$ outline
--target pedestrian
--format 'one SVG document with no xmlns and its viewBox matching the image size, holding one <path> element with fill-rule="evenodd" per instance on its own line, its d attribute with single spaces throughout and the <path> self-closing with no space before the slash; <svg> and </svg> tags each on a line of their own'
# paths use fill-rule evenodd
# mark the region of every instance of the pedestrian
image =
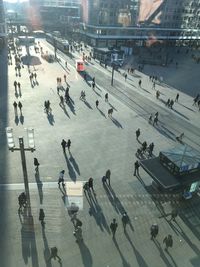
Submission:
<svg viewBox="0 0 200 267">
<path fill-rule="evenodd" d="M 91 176 L 88 181 L 88 185 L 90 190 L 94 191 L 93 184 L 93 178 Z"/>
<path fill-rule="evenodd" d="M 105 96 L 105 102 L 108 102 L 108 93 L 106 93 Z"/>
<path fill-rule="evenodd" d="M 95 84 L 95 77 L 93 77 L 92 80 Z"/>
<path fill-rule="evenodd" d="M 35 170 L 38 171 L 38 166 L 39 168 L 40 163 L 39 163 L 37 158 L 34 158 L 34 166 L 36 167 Z"/>
<path fill-rule="evenodd" d="M 66 83 L 66 75 L 64 73 L 64 80 Z"/>
<path fill-rule="evenodd" d="M 127 79 L 127 74 L 126 72 L 124 76 L 125 78 L 125 83 Z"/>
<path fill-rule="evenodd" d="M 20 110 L 21 115 L 22 113 L 22 104 L 19 100 L 18 105 L 18 106 Z"/>
<path fill-rule="evenodd" d="M 139 127 L 136 131 L 136 139 L 137 141 L 141 133 L 140 130 L 140 129 Z"/>
<path fill-rule="evenodd" d="M 175 100 L 175 102 L 178 102 L 179 97 L 179 93 L 177 93 Z"/>
<path fill-rule="evenodd" d="M 197 105 L 196 104 L 199 98 L 199 94 L 197 94 L 197 95 L 193 100 L 193 105 Z"/>
<path fill-rule="evenodd" d="M 154 80 L 153 84 L 152 89 L 155 89 L 155 85 L 156 85 Z"/>
<path fill-rule="evenodd" d="M 173 109 L 174 101 L 172 98 L 170 101 L 169 107 L 170 106 L 171 109 Z"/>
<path fill-rule="evenodd" d="M 153 125 L 154 127 L 155 124 L 158 125 L 158 117 L 155 116 L 154 118 Z"/>
<path fill-rule="evenodd" d="M 151 158 L 153 151 L 154 147 L 154 143 L 152 142 L 149 146 L 149 155 Z"/>
<path fill-rule="evenodd" d="M 62 183 L 63 188 L 64 186 L 64 176 L 65 170 L 62 170 L 59 175 L 58 183 L 59 189 L 60 187 L 60 183 Z"/>
<path fill-rule="evenodd" d="M 80 226 L 79 226 L 77 227 L 76 227 L 73 233 L 76 238 L 76 242 L 83 241 L 82 232 L 82 230 Z"/>
<path fill-rule="evenodd" d="M 125 232 L 126 230 L 126 226 L 130 221 L 129 217 L 125 211 L 122 215 L 122 222 L 124 230 Z"/>
<path fill-rule="evenodd" d="M 138 83 L 138 84 L 140 88 L 142 83 L 141 79 L 140 79 Z"/>
<path fill-rule="evenodd" d="M 99 102 L 100 101 L 96 100 L 96 108 L 98 108 Z"/>
<path fill-rule="evenodd" d="M 138 161 L 138 159 L 134 164 L 134 176 L 139 176 L 139 169 L 140 165 Z"/>
<path fill-rule="evenodd" d="M 43 209 L 40 209 L 39 216 L 39 220 L 41 223 L 42 227 L 45 227 L 45 221 L 44 223 L 45 214 Z"/>
<path fill-rule="evenodd" d="M 67 68 L 67 64 L 68 65 L 66 60 L 65 65 L 66 69 Z"/>
<path fill-rule="evenodd" d="M 95 83 L 96 82 L 92 81 L 92 87 L 93 91 L 95 88 Z"/>
<path fill-rule="evenodd" d="M 107 181 L 108 179 L 108 184 L 110 187 L 110 180 L 111 172 L 109 168 L 106 172 L 105 176 L 106 178 Z"/>
<path fill-rule="evenodd" d="M 50 249 L 51 253 L 50 256 L 48 260 L 48 261 L 52 259 L 53 257 L 55 261 L 56 258 L 58 258 L 59 263 L 61 263 L 61 259 L 58 255 L 58 253 L 57 255 L 58 251 L 57 247 L 53 247 Z"/>
<path fill-rule="evenodd" d="M 165 247 L 166 245 L 165 249 L 168 250 L 168 248 L 173 246 L 173 240 L 171 235 L 170 234 L 163 239 L 163 243 L 165 243 Z"/>
<path fill-rule="evenodd" d="M 14 81 L 14 85 L 16 91 L 17 88 L 17 81 Z"/>
<path fill-rule="evenodd" d="M 17 103 L 18 102 L 14 101 L 13 106 L 14 106 L 14 110 L 17 111 Z"/>
<path fill-rule="evenodd" d="M 67 143 L 63 138 L 61 144 L 64 154 L 66 151 L 66 147 Z"/>
<path fill-rule="evenodd" d="M 22 192 L 18 197 L 19 208 L 18 211 L 19 213 L 21 211 L 22 207 L 26 207 L 27 203 L 27 200 L 25 192 Z"/>
<path fill-rule="evenodd" d="M 36 81 L 37 78 L 37 76 L 36 72 L 33 74 Z"/>
<path fill-rule="evenodd" d="M 115 235 L 118 225 L 115 218 L 114 220 L 113 218 L 113 220 L 110 225 L 111 233 L 112 231 L 113 238 L 115 238 Z"/>
<path fill-rule="evenodd" d="M 172 220 L 175 221 L 177 216 L 178 216 L 178 211 L 175 207 L 172 211 L 170 221 Z"/>
<path fill-rule="evenodd" d="M 21 85 L 19 81 L 17 84 L 20 91 L 21 88 Z"/>
<path fill-rule="evenodd" d="M 151 239 L 154 240 L 152 239 L 156 238 L 157 234 L 158 236 L 159 228 L 157 224 L 153 224 L 150 229 Z"/>
<path fill-rule="evenodd" d="M 156 98 L 159 99 L 160 95 L 160 91 L 158 89 L 156 92 Z"/>
<path fill-rule="evenodd" d="M 69 139 L 68 138 L 67 145 L 68 151 L 70 151 L 71 144 L 71 140 Z"/>
<path fill-rule="evenodd" d="M 108 117 L 111 117 L 112 119 L 113 108 L 109 109 L 108 110 Z"/>
</svg>

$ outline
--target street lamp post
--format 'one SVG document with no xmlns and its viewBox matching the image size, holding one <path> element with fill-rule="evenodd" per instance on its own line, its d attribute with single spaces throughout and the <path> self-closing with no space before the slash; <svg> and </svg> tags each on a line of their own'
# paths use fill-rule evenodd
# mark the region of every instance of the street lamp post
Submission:
<svg viewBox="0 0 200 267">
<path fill-rule="evenodd" d="M 6 129 L 6 133 L 7 137 L 8 145 L 9 150 L 13 152 L 16 151 L 20 151 L 21 157 L 22 170 L 23 170 L 24 185 L 27 199 L 28 214 L 31 220 L 32 215 L 31 214 L 31 208 L 30 199 L 29 188 L 28 175 L 27 171 L 26 162 L 25 151 L 29 151 L 34 152 L 35 150 L 34 133 L 34 129 L 30 128 L 26 129 L 27 132 L 28 146 L 26 149 L 24 146 L 24 139 L 23 137 L 19 137 L 19 147 L 15 147 L 14 137 L 13 134 L 13 130 L 11 127 L 7 127 Z"/>
</svg>

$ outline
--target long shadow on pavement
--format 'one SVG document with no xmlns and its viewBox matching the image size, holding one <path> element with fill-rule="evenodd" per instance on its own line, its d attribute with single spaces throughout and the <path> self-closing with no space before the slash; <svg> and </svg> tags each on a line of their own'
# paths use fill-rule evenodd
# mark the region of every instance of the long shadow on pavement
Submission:
<svg viewBox="0 0 200 267">
<path fill-rule="evenodd" d="M 110 235 L 110 230 L 105 217 L 102 210 L 101 206 L 100 206 L 96 197 L 96 195 L 93 195 L 90 191 L 86 192 L 84 191 L 86 198 L 90 206 L 89 212 L 90 216 L 93 216 L 98 226 L 100 227 L 101 231 L 104 231 L 104 228 Z"/>
<path fill-rule="evenodd" d="M 98 110 L 102 116 L 106 118 L 105 112 L 104 114 L 103 111 L 98 108 Z"/>
<path fill-rule="evenodd" d="M 70 101 L 68 101 L 67 104 L 73 114 L 76 115 L 75 109 L 73 103 Z"/>
<path fill-rule="evenodd" d="M 91 105 L 89 103 L 89 101 L 88 103 L 86 100 L 82 102 L 90 109 L 93 109 Z"/>
<path fill-rule="evenodd" d="M 72 180 L 75 181 L 76 181 L 76 174 L 73 167 L 70 162 L 66 154 L 65 155 L 65 159 L 67 164 L 68 170 L 69 175 Z"/>
<path fill-rule="evenodd" d="M 40 204 L 43 204 L 43 191 L 42 187 L 43 189 L 43 184 L 41 180 L 40 179 L 40 175 L 38 167 L 37 169 L 36 167 L 35 178 L 37 184 L 40 201 Z"/>
<path fill-rule="evenodd" d="M 149 267 L 148 266 L 144 259 L 139 252 L 135 247 L 129 236 L 127 232 L 125 230 L 125 236 L 129 242 L 133 250 L 137 260 L 139 266 L 145 267 Z"/>
<path fill-rule="evenodd" d="M 153 241 L 157 248 L 160 254 L 160 256 L 164 262 L 166 266 L 171 267 L 175 267 L 173 266 L 178 267 L 174 261 L 173 259 L 173 263 L 175 263 L 175 265 L 172 265 L 167 258 L 159 242 L 155 239 L 153 239 Z"/>
<path fill-rule="evenodd" d="M 74 168 L 78 175 L 80 175 L 80 172 L 79 167 L 75 159 L 70 151 L 69 152 L 69 156 L 70 154 L 69 160 L 72 164 Z"/>
<path fill-rule="evenodd" d="M 27 265 L 29 261 L 29 258 L 31 258 L 31 265 L 34 267 L 39 267 L 38 257 L 38 253 L 37 251 L 35 235 L 34 224 L 33 218 L 31 213 L 31 211 L 29 215 L 28 208 L 24 208 L 24 209 L 23 213 L 19 213 L 20 220 L 21 224 L 21 238 L 22 250 L 22 254 L 24 261 L 25 264 Z M 22 218 L 21 216 L 22 214 Z"/>
<path fill-rule="evenodd" d="M 123 265 L 121 266 L 126 267 L 131 267 L 131 266 L 126 260 L 121 251 L 115 238 L 113 238 L 113 240 L 114 244 L 120 255 L 122 262 Z"/>
<path fill-rule="evenodd" d="M 48 119 L 50 125 L 54 126 L 55 121 L 54 118 L 53 114 L 52 113 L 48 113 L 47 115 L 47 119 Z"/>
<path fill-rule="evenodd" d="M 112 122 L 119 128 L 123 129 L 123 127 L 118 120 L 113 117 L 111 117 Z"/>
<path fill-rule="evenodd" d="M 107 195 L 109 200 L 117 213 L 120 213 L 121 215 L 125 213 L 125 210 L 122 204 L 119 199 L 116 195 L 114 191 L 111 186 L 110 187 L 107 183 L 103 183 L 103 186 Z"/>
<path fill-rule="evenodd" d="M 91 254 L 89 249 L 84 242 L 85 241 L 78 243 L 78 244 L 80 251 L 82 259 L 83 265 L 86 267 L 92 267 L 93 265 L 92 255 Z"/>
</svg>

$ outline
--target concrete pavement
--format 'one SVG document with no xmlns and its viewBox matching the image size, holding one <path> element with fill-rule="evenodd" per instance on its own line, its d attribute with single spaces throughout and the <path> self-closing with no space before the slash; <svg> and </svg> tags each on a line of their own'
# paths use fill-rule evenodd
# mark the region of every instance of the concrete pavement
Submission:
<svg viewBox="0 0 200 267">
<path fill-rule="evenodd" d="M 153 110 L 159 110 L 162 118 L 172 116 L 172 112 L 156 100 L 153 93 L 146 99 L 148 92 L 136 93 L 137 88 L 124 83 L 121 76 L 116 73 L 116 88 L 126 90 L 127 98 L 122 99 L 120 94 L 114 94 L 108 85 L 110 81 L 110 74 L 104 75 L 96 65 L 90 68 L 91 76 L 94 72 L 99 88 L 93 92 L 72 67 L 73 62 L 66 58 L 71 65 L 67 74 L 67 80 L 70 85 L 70 94 L 74 102 L 73 106 L 66 106 L 64 111 L 59 105 L 59 100 L 56 89 L 56 77 L 63 77 L 65 72 L 59 63 L 48 64 L 39 57 L 42 64 L 35 67 L 38 77 L 38 86 L 31 87 L 27 69 L 22 69 L 22 76 L 16 78 L 13 65 L 9 67 L 8 88 L 6 88 L 6 77 L 2 94 L 4 114 L 2 119 L 0 175 L 2 184 L 18 184 L 6 189 L 1 186 L 1 227 L 1 251 L 2 267 L 13 266 L 59 266 L 58 262 L 52 260 L 52 264 L 44 260 L 48 258 L 50 247 L 56 245 L 58 249 L 58 254 L 62 259 L 62 266 L 106 267 L 137 266 L 161 267 L 166 266 L 198 266 L 199 260 L 198 198 L 185 203 L 176 196 L 165 196 L 155 193 L 151 195 L 151 180 L 148 175 L 141 170 L 142 182 L 133 176 L 133 164 L 135 160 L 135 152 L 139 145 L 135 139 L 135 129 L 142 128 L 141 141 L 155 142 L 155 155 L 161 150 L 174 145 L 174 140 L 162 135 L 147 122 L 147 114 Z M 12 126 L 16 137 L 23 133 L 25 127 L 32 126 L 35 130 L 36 153 L 26 153 L 29 178 L 30 182 L 35 183 L 43 182 L 41 204 L 41 187 L 39 192 L 36 184 L 30 187 L 31 201 L 31 208 L 34 221 L 34 228 L 27 233 L 24 228 L 23 219 L 21 224 L 17 211 L 18 207 L 17 198 L 22 189 L 22 173 L 19 156 L 17 152 L 12 153 L 7 150 L 3 128 L 7 126 Z M 62 194 L 57 187 L 58 172 L 62 169 L 66 169 L 66 181 L 85 180 L 92 176 L 94 180 L 94 187 L 97 194 L 97 204 L 90 204 L 84 196 L 84 208 L 78 214 L 83 223 L 83 233 L 84 243 L 79 246 L 75 241 L 73 234 L 73 227 L 63 201 Z M 162 213 L 162 208 L 168 214 L 174 205 L 180 208 L 180 213 L 176 223 L 168 223 L 164 217 L 159 218 Z M 24 119 L 16 125 L 12 104 L 14 100 L 22 101 Z M 127 227 L 127 234 L 124 234 L 121 219 L 122 210 L 127 210 L 135 231 Z M 113 191 L 109 193 L 102 186 L 101 178 L 109 167 L 111 171 L 111 183 Z M 174 248 L 167 253 L 163 250 L 162 240 L 167 233 L 172 233 L 174 240 Z M 60 144 L 62 138 L 70 138 L 72 142 L 71 155 L 67 152 L 67 158 L 64 157 Z M 153 222 L 158 222 L 160 229 L 157 243 L 150 240 L 150 227 Z M 112 240 L 110 233 L 109 226 L 113 218 L 117 219 L 119 225 L 116 235 L 116 242 Z M 43 104 L 46 99 L 50 99 L 54 121 L 45 115 Z M 13 83 L 15 78 L 21 82 L 22 92 L 22 97 L 15 98 Z M 44 209 L 46 216 L 45 232 L 43 231 L 38 219 L 40 207 Z M 35 176 L 33 157 L 37 157 L 40 163 L 39 176 Z M 114 108 L 113 121 L 107 118 L 107 113 L 110 103 Z M 79 100 L 80 92 L 83 88 L 86 92 L 86 103 Z M 104 94 L 109 90 L 109 104 L 104 102 Z M 137 98 L 141 106 L 137 103 L 133 104 L 131 100 L 133 96 Z M 96 99 L 100 100 L 99 111 L 95 106 Z M 189 117 L 191 111 L 186 109 L 183 114 Z M 147 78 L 143 77 L 145 86 L 149 86 Z M 187 126 L 187 119 L 183 119 L 183 127 Z M 55 182 L 54 187 L 49 188 L 49 182 Z M 138 83 L 132 77 L 128 82 Z M 194 135 L 198 140 L 198 134 L 194 129 Z M 191 117 L 189 124 L 195 125 Z M 142 108 L 146 105 L 147 112 Z M 175 114 L 174 119 L 180 117 Z"/>
</svg>

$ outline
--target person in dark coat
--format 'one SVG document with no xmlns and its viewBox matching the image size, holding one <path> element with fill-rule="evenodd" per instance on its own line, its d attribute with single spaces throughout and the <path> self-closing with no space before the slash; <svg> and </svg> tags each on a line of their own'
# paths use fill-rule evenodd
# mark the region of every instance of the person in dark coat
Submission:
<svg viewBox="0 0 200 267">
<path fill-rule="evenodd" d="M 64 154 L 66 151 L 66 147 L 67 143 L 63 138 L 61 144 L 61 145 L 63 149 Z"/>
<path fill-rule="evenodd" d="M 135 175 L 139 176 L 139 169 L 140 165 L 138 161 L 137 160 L 134 164 L 134 168 L 135 166 L 134 171 L 134 176 L 137 176 Z"/>
<path fill-rule="evenodd" d="M 71 144 L 71 140 L 69 139 L 68 138 L 67 145 L 69 152 L 70 150 Z"/>
<path fill-rule="evenodd" d="M 115 235 L 118 225 L 115 218 L 114 220 L 113 218 L 113 220 L 110 225 L 111 233 L 112 231 L 113 238 L 115 238 Z"/>
</svg>

